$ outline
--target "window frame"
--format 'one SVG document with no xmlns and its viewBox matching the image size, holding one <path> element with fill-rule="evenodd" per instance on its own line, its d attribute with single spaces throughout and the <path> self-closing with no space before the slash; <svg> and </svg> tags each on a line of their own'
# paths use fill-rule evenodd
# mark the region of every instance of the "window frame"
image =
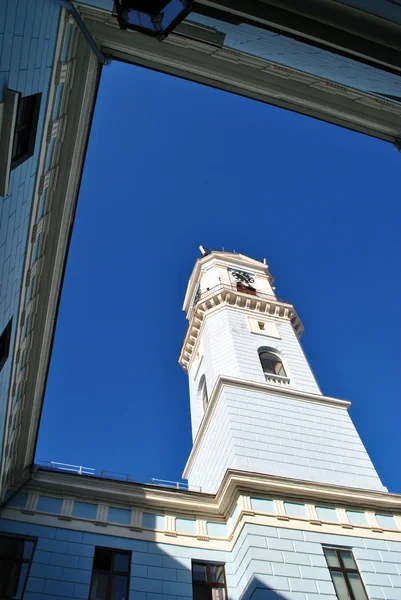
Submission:
<svg viewBox="0 0 401 600">
<path fill-rule="evenodd" d="M 194 586 L 196 585 L 201 586 L 208 589 L 210 600 L 212 600 L 212 589 L 219 588 L 223 588 L 225 591 L 225 600 L 228 600 L 227 579 L 225 569 L 225 563 L 215 562 L 209 562 L 193 559 L 191 563 L 192 587 L 192 597 L 194 597 Z M 224 583 L 221 583 L 212 581 L 210 571 L 211 567 L 222 567 L 224 576 Z M 206 582 L 199 580 L 194 580 L 194 565 L 201 565 L 206 567 Z"/>
<path fill-rule="evenodd" d="M 10 172 L 15 169 L 28 159 L 32 157 L 35 148 L 39 117 L 42 93 L 35 93 L 24 97 L 20 96 L 18 103 L 16 119 L 12 141 Z M 14 156 L 14 151 L 17 137 L 25 128 L 29 128 L 29 138 L 27 150 L 25 153 L 17 157 Z M 21 117 L 22 106 L 26 105 L 27 99 L 35 97 L 35 105 L 34 103 L 32 118 L 29 123 L 24 123 L 22 125 L 19 121 Z"/>
<path fill-rule="evenodd" d="M 113 588 L 113 584 L 115 576 L 122 575 L 127 577 L 127 581 L 126 600 L 129 598 L 131 569 L 132 552 L 127 550 L 100 546 L 96 546 L 95 549 L 92 566 L 91 579 L 89 593 L 89 600 L 91 599 L 94 582 L 94 574 L 97 573 L 106 574 L 108 578 L 106 593 L 106 600 L 111 600 Z M 112 568 L 108 571 L 102 569 L 94 568 L 94 565 L 96 550 L 108 551 L 112 553 Z M 129 556 L 128 570 L 125 572 L 114 569 L 115 559 L 115 554 L 123 554 Z"/>
<path fill-rule="evenodd" d="M 35 553 L 37 544 L 37 538 L 30 536 L 10 534 L 6 532 L 0 532 L 0 538 L 17 539 L 33 543 L 33 549 L 31 555 L 29 559 L 19 558 L 12 555 L 5 554 L 0 551 L 0 561 L 5 560 L 15 563 L 19 563 L 19 565 L 28 564 L 28 568 L 26 574 L 25 580 L 18 600 L 22 600 L 23 599 L 26 587 L 30 572 L 31 567 Z M 11 597 L 5 597 L 4 600 L 14 600 L 15 596 Z"/>
<path fill-rule="evenodd" d="M 323 550 L 328 569 L 330 573 L 336 596 L 338 597 L 334 582 L 332 575 L 331 575 L 333 571 L 342 574 L 344 579 L 347 590 L 351 600 L 356 600 L 353 590 L 348 578 L 348 573 L 358 575 L 360 581 L 367 600 L 369 599 L 364 583 L 358 568 L 357 563 L 354 556 L 351 548 L 327 546 L 323 546 Z M 349 552 L 352 556 L 356 568 L 351 568 L 345 567 L 342 559 L 341 552 Z M 330 566 L 326 555 L 326 550 L 330 550 L 336 552 L 337 559 L 340 565 L 340 567 Z"/>
<path fill-rule="evenodd" d="M 259 360 L 265 377 L 272 376 L 283 377 L 288 379 L 288 375 L 285 367 L 280 355 L 272 349 L 259 349 L 258 352 Z M 281 370 L 282 368 L 283 373 L 278 373 L 274 370 L 270 371 L 266 371 L 264 365 L 262 361 L 262 356 L 266 354 L 270 356 L 268 360 L 272 363 L 281 365 Z"/>
</svg>

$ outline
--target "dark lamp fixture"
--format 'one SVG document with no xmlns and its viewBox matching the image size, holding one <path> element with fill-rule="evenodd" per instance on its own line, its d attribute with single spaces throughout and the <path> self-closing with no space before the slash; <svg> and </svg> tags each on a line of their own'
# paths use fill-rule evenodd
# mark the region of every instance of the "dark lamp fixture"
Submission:
<svg viewBox="0 0 401 600">
<path fill-rule="evenodd" d="M 156 38 L 161 41 L 191 12 L 193 5 L 193 0 L 115 0 L 115 5 L 117 13 L 117 18 L 121 29 L 130 29 L 141 32 Z"/>
</svg>

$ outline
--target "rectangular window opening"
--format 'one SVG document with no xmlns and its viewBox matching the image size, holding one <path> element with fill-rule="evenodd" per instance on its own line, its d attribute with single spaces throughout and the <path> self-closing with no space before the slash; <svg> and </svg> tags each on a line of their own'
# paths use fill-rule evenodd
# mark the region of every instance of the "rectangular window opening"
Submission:
<svg viewBox="0 0 401 600">
<path fill-rule="evenodd" d="M 94 555 L 92 575 L 89 600 L 128 600 L 131 557 L 131 552 L 100 547 L 96 547 Z"/>
<path fill-rule="evenodd" d="M 368 598 L 356 563 L 352 551 L 346 548 L 342 548 L 324 547 L 323 549 L 332 580 L 338 600 L 368 600 Z"/>
<path fill-rule="evenodd" d="M 225 568 L 224 564 L 217 564 L 192 561 L 192 568 L 193 600 L 227 600 L 227 592 L 225 572 Z"/>
<path fill-rule="evenodd" d="M 24 97 L 19 100 L 13 143 L 11 163 L 11 170 L 17 167 L 33 155 L 35 146 L 37 128 L 41 98 L 41 93 Z"/>
<path fill-rule="evenodd" d="M 0 371 L 1 371 L 9 355 L 10 345 L 12 326 L 12 318 L 11 318 L 0 337 Z"/>
<path fill-rule="evenodd" d="M 1 600 L 22 600 L 29 573 L 36 544 L 36 539 L 1 535 L 0 538 L 0 596 Z"/>
</svg>

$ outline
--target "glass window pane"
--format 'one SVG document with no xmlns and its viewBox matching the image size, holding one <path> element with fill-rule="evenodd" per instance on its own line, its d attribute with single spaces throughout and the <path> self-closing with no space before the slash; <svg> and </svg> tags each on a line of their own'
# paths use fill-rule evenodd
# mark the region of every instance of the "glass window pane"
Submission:
<svg viewBox="0 0 401 600">
<path fill-rule="evenodd" d="M 332 571 L 331 574 L 334 585 L 338 599 L 339 600 L 352 600 L 347 587 L 343 574 L 339 572 Z"/>
<path fill-rule="evenodd" d="M 225 600 L 226 596 L 225 592 L 225 588 L 221 587 L 217 587 L 219 588 L 212 588 L 211 593 L 212 591 L 212 600 Z"/>
<path fill-rule="evenodd" d="M 0 553 L 5 556 L 17 558 L 22 558 L 24 551 L 24 544 L 25 540 L 21 538 L 5 537 L 1 536 L 0 539 Z"/>
<path fill-rule="evenodd" d="M 108 575 L 104 573 L 99 573 L 95 572 L 93 575 L 92 582 L 90 600 L 107 600 Z"/>
<path fill-rule="evenodd" d="M 194 583 L 193 586 L 193 600 L 210 600 L 210 593 L 209 589 L 207 585 L 203 584 Z"/>
<path fill-rule="evenodd" d="M 343 562 L 344 567 L 348 569 L 357 569 L 357 567 L 353 557 L 352 552 L 348 551 L 340 551 L 341 558 Z"/>
<path fill-rule="evenodd" d="M 276 363 L 275 370 L 277 375 L 284 376 L 285 378 L 286 374 L 286 373 L 284 368 L 281 362 L 277 362 L 279 363 Z"/>
<path fill-rule="evenodd" d="M 337 556 L 337 552 L 335 550 L 331 549 L 324 548 L 324 553 L 326 557 L 327 562 L 330 567 L 340 567 L 340 564 Z"/>
<path fill-rule="evenodd" d="M 206 565 L 204 564 L 197 563 L 193 563 L 193 579 L 198 581 L 202 581 L 206 582 L 207 581 L 206 570 Z"/>
<path fill-rule="evenodd" d="M 14 600 L 22 598 L 22 595 L 27 577 L 28 573 L 29 565 L 28 563 L 23 563 L 21 564 L 20 565 L 20 571 L 18 580 L 17 591 L 15 597 L 14 595 Z"/>
<path fill-rule="evenodd" d="M 113 581 L 112 596 L 112 600 L 126 600 L 127 596 L 128 584 L 128 577 L 125 575 L 116 575 Z"/>
<path fill-rule="evenodd" d="M 114 569 L 115 571 L 119 571 L 128 572 L 129 568 L 129 556 L 130 555 L 121 553 L 116 553 L 114 557 Z"/>
<path fill-rule="evenodd" d="M 32 556 L 34 548 L 34 542 L 29 540 L 25 540 L 24 543 L 23 559 L 30 559 Z"/>
<path fill-rule="evenodd" d="M 106 549 L 96 548 L 95 553 L 93 567 L 95 570 L 109 571 L 111 570 L 112 558 L 112 552 Z"/>
<path fill-rule="evenodd" d="M 363 587 L 363 585 L 360 577 L 359 574 L 349 573 L 348 575 L 348 579 L 354 595 L 354 600 L 367 600 L 367 597 Z"/>
<path fill-rule="evenodd" d="M 210 578 L 212 582 L 223 583 L 225 583 L 224 566 L 225 565 L 210 565 Z"/>
<path fill-rule="evenodd" d="M 5 560 L 1 559 L 0 562 L 0 598 L 12 598 L 16 597 L 16 593 L 18 586 L 20 571 L 20 567 L 21 563 L 10 560 Z"/>
</svg>

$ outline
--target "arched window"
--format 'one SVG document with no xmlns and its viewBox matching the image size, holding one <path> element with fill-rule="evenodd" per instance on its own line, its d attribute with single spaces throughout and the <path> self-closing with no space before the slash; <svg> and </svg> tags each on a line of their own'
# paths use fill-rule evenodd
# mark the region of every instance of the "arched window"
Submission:
<svg viewBox="0 0 401 600">
<path fill-rule="evenodd" d="M 205 375 L 202 375 L 202 376 L 199 383 L 198 391 L 202 404 L 204 410 L 206 410 L 209 400 L 208 396 L 206 380 Z"/>
<path fill-rule="evenodd" d="M 274 350 L 265 348 L 261 348 L 259 351 L 259 356 L 263 371 L 266 379 L 269 379 L 271 375 L 276 375 L 284 377 L 287 377 L 287 375 L 280 357 Z"/>
</svg>

